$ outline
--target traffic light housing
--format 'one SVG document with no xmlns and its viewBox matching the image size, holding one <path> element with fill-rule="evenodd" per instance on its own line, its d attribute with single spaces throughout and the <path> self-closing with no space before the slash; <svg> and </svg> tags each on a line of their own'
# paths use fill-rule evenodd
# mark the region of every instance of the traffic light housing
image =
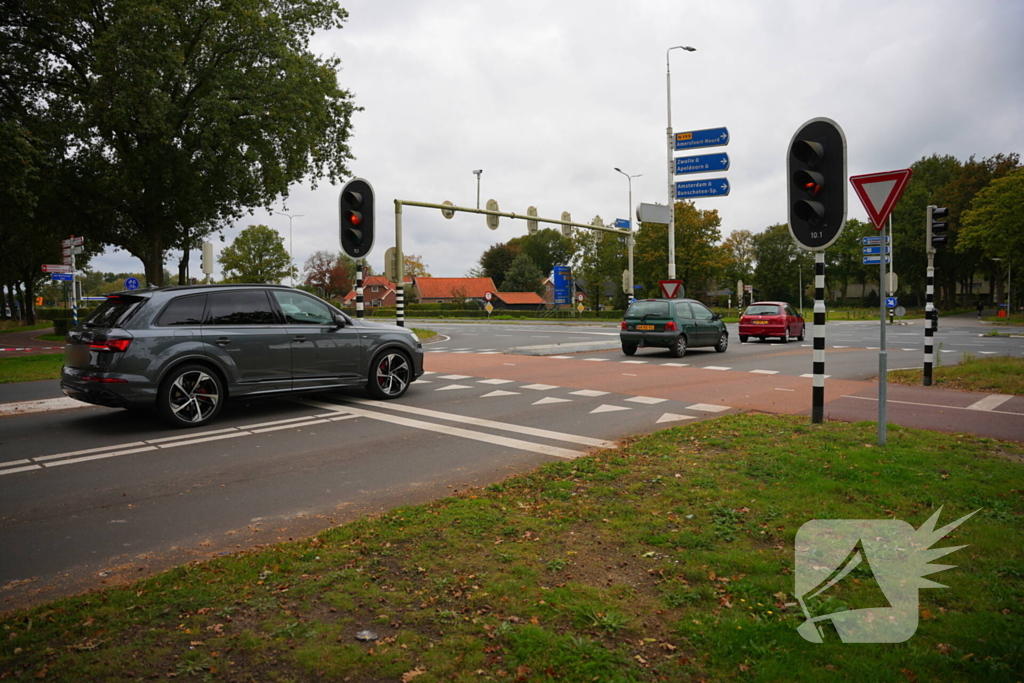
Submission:
<svg viewBox="0 0 1024 683">
<path fill-rule="evenodd" d="M 340 196 L 340 240 L 342 250 L 352 258 L 364 258 L 372 249 L 374 238 L 374 191 L 369 182 L 359 177 L 350 181 L 342 188 Z"/>
<path fill-rule="evenodd" d="M 789 225 L 791 234 L 801 248 L 812 251 L 822 251 L 837 240 L 845 224 L 847 203 L 846 188 L 846 140 L 842 130 L 832 119 L 818 118 L 805 123 L 792 138 L 787 157 Z"/>
<path fill-rule="evenodd" d="M 929 205 L 927 208 L 927 247 L 929 251 L 934 251 L 936 247 L 946 244 L 948 237 L 947 233 L 948 229 L 948 217 L 949 213 L 948 208 Z"/>
</svg>

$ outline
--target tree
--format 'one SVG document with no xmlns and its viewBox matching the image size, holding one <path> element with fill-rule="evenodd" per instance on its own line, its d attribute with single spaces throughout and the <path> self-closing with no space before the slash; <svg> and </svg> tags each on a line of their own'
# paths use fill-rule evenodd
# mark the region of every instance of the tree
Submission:
<svg viewBox="0 0 1024 683">
<path fill-rule="evenodd" d="M 431 277 L 426 267 L 422 262 L 422 256 L 414 254 L 403 254 L 403 277 Z"/>
<path fill-rule="evenodd" d="M 747 230 L 735 230 L 724 240 L 721 246 L 723 267 L 722 272 L 722 277 L 727 288 L 735 287 L 738 281 L 750 282 L 754 268 L 754 255 L 753 234 Z"/>
<path fill-rule="evenodd" d="M 163 285 L 163 263 L 168 248 L 181 248 L 187 253 L 206 235 L 241 217 L 247 208 L 272 205 L 294 182 L 328 176 L 333 182 L 348 174 L 350 119 L 356 108 L 337 82 L 339 59 L 318 57 L 307 49 L 314 32 L 340 27 L 348 15 L 334 0 L 241 0 L 225 3 L 184 0 L 98 0 L 86 4 L 73 0 L 1 3 L 0 53 L 6 67 L 0 71 L 0 108 L 46 148 L 46 156 L 67 166 L 64 203 L 71 221 L 65 229 L 127 250 L 143 262 L 148 282 Z"/>
<path fill-rule="evenodd" d="M 323 290 L 323 296 L 328 299 L 338 296 L 343 296 L 351 290 L 351 285 L 354 275 L 354 270 L 350 270 L 348 264 L 342 259 L 340 254 L 324 250 L 320 250 L 313 253 L 306 261 L 303 268 L 304 284 L 311 288 L 316 293 L 318 288 Z"/>
<path fill-rule="evenodd" d="M 240 233 L 233 242 L 222 250 L 218 260 L 224 270 L 224 282 L 249 283 L 279 283 L 290 271 L 290 257 L 284 246 L 284 239 L 278 232 L 264 225 L 251 225 Z"/>
<path fill-rule="evenodd" d="M 705 296 L 723 269 L 723 254 L 717 245 L 720 239 L 720 219 L 716 210 L 698 210 L 691 200 L 675 203 L 675 256 L 677 279 L 682 280 L 686 293 L 697 297 Z M 637 284 L 644 284 L 647 296 L 661 296 L 657 281 L 667 278 L 668 249 L 667 240 L 667 225 L 643 223 L 637 234 L 634 254 Z"/>
<path fill-rule="evenodd" d="M 968 211 L 964 212 L 957 251 L 978 250 L 989 260 L 994 257 L 1004 259 L 1001 264 L 1024 274 L 1024 259 L 1020 258 L 1024 250 L 1024 232 L 1021 228 L 1021 210 L 1024 205 L 1024 168 L 1019 168 L 992 182 L 975 196 Z"/>
<path fill-rule="evenodd" d="M 542 291 L 544 277 L 539 269 L 525 253 L 521 253 L 512 263 L 506 272 L 501 290 L 507 292 L 538 292 Z"/>
<path fill-rule="evenodd" d="M 777 224 L 769 227 L 763 232 L 754 236 L 753 240 L 757 264 L 755 268 L 753 285 L 760 291 L 756 298 L 763 300 L 784 300 L 791 301 L 798 297 L 798 265 L 802 250 L 795 243 L 786 224 Z"/>
<path fill-rule="evenodd" d="M 479 262 L 485 277 L 489 277 L 494 281 L 495 285 L 499 290 L 503 289 L 503 282 L 506 272 L 520 252 L 518 245 L 499 243 L 486 250 L 482 255 Z"/>
<path fill-rule="evenodd" d="M 519 242 L 522 253 L 526 254 L 540 271 L 544 277 L 550 277 L 555 265 L 566 265 L 571 262 L 573 255 L 573 245 L 572 240 L 564 236 L 560 230 L 549 228 L 540 229 L 537 233 L 519 238 Z"/>
</svg>

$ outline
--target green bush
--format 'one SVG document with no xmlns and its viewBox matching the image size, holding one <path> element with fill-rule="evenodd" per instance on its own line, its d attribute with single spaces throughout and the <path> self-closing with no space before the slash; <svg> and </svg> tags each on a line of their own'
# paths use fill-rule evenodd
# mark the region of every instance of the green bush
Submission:
<svg viewBox="0 0 1024 683">
<path fill-rule="evenodd" d="M 70 328 L 73 327 L 73 320 L 69 318 L 59 319 L 53 320 L 54 334 L 62 335 L 66 335 Z"/>
</svg>

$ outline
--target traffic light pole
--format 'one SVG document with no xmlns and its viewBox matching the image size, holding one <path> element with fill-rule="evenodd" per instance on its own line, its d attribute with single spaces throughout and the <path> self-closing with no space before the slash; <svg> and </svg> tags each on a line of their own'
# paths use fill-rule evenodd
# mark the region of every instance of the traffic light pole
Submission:
<svg viewBox="0 0 1024 683">
<path fill-rule="evenodd" d="M 812 423 L 820 425 L 823 421 L 824 391 L 825 341 L 826 308 L 825 301 L 825 256 L 824 251 L 815 251 L 814 255 L 815 259 L 815 292 L 814 315 L 814 332 L 812 356 L 813 383 L 812 388 Z"/>
<path fill-rule="evenodd" d="M 397 289 L 396 314 L 396 324 L 404 327 L 404 258 L 402 248 L 402 226 L 403 206 L 437 209 L 442 211 L 447 216 L 460 212 L 532 221 L 614 234 L 628 240 L 632 238 L 631 231 L 612 227 L 578 223 L 559 219 L 552 219 L 526 214 L 517 214 L 513 212 L 502 212 L 497 210 L 455 206 L 451 204 L 442 204 L 395 199 L 395 223 L 396 229 L 395 250 Z"/>
<path fill-rule="evenodd" d="M 891 233 L 891 220 L 890 218 L 889 235 L 883 228 L 882 233 L 880 263 L 880 335 L 878 417 L 877 435 L 878 445 L 882 446 L 886 445 L 887 368 L 886 325 L 886 306 L 885 295 L 887 291 L 886 268 L 887 252 L 891 250 L 889 246 L 893 240 Z"/>
<path fill-rule="evenodd" d="M 929 248 L 927 255 L 926 288 L 925 331 L 923 386 L 931 386 L 932 382 L 933 348 L 933 339 L 934 333 L 933 322 L 935 311 L 933 302 L 934 290 L 934 250 Z"/>
</svg>

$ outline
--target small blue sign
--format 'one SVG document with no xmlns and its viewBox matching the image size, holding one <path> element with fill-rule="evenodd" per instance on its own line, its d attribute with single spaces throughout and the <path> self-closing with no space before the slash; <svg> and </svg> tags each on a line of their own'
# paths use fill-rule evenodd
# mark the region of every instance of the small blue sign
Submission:
<svg viewBox="0 0 1024 683">
<path fill-rule="evenodd" d="M 865 265 L 880 265 L 880 261 L 882 257 L 880 255 L 876 256 L 866 256 L 862 257 L 862 263 Z M 890 257 L 885 255 L 885 263 L 888 264 L 890 263 Z"/>
<path fill-rule="evenodd" d="M 867 237 L 862 237 L 862 245 L 879 245 L 883 242 L 881 236 L 869 236 Z M 888 234 L 885 237 L 885 243 L 889 245 L 890 241 Z"/>
<path fill-rule="evenodd" d="M 675 184 L 676 191 L 675 198 L 680 199 L 715 196 L 727 196 L 730 191 L 730 186 L 726 177 L 706 180 L 678 182 Z"/>
<path fill-rule="evenodd" d="M 898 304 L 898 299 L 895 297 L 886 297 L 886 306 L 889 308 L 895 308 Z"/>
<path fill-rule="evenodd" d="M 869 246 L 865 247 L 862 247 L 862 253 L 866 255 L 878 255 L 882 253 L 883 247 L 879 246 Z M 885 245 L 884 250 L 885 255 L 890 253 L 890 247 Z"/>
<path fill-rule="evenodd" d="M 138 289 L 140 284 L 138 279 L 134 277 L 130 277 L 125 280 L 125 288 L 128 290 L 134 290 Z"/>
<path fill-rule="evenodd" d="M 567 266 L 560 266 L 556 265 L 553 269 L 554 275 L 554 281 L 553 304 L 567 304 L 571 303 L 570 296 L 570 268 Z"/>
<path fill-rule="evenodd" d="M 727 145 L 729 141 L 729 135 L 726 127 L 715 128 L 679 133 L 675 133 L 675 150 L 678 151 L 688 149 L 705 147 L 722 146 Z"/>
<path fill-rule="evenodd" d="M 629 219 L 616 219 L 614 225 L 615 228 L 628 230 L 631 229 L 631 225 Z"/>
<path fill-rule="evenodd" d="M 73 281 L 73 273 L 52 273 L 51 276 L 52 280 L 57 281 Z"/>
<path fill-rule="evenodd" d="M 729 169 L 730 163 L 727 152 L 714 154 L 682 157 L 675 158 L 675 174 L 678 175 L 707 172 L 724 171 Z"/>
</svg>

